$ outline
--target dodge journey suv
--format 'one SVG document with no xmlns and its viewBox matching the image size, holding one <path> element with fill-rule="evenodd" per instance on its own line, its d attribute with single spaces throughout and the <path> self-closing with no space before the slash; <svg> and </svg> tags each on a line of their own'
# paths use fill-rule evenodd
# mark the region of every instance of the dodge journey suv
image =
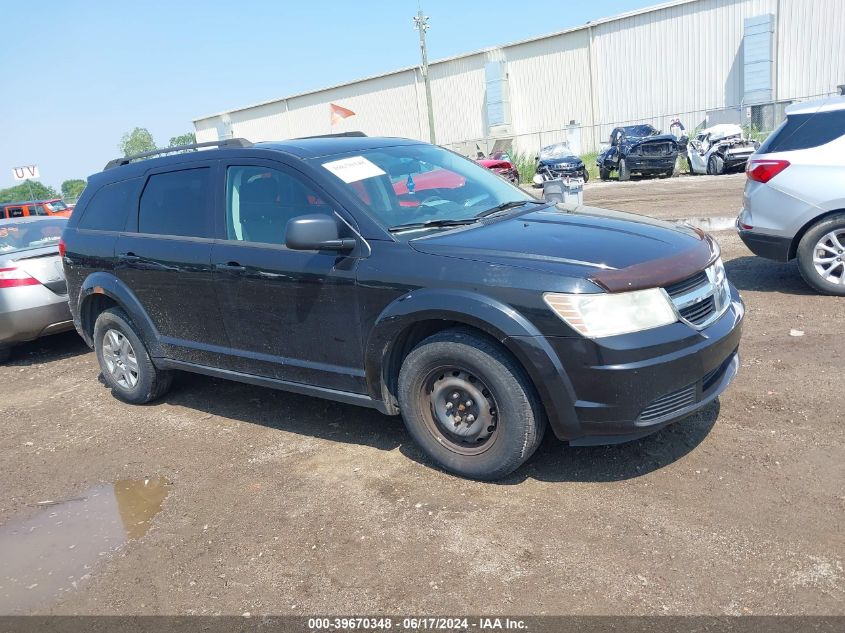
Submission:
<svg viewBox="0 0 845 633">
<path fill-rule="evenodd" d="M 174 370 L 190 371 L 356 404 L 403 416 L 408 432 L 430 458 L 452 472 L 481 480 L 505 477 L 533 454 L 548 424 L 556 436 L 573 444 L 617 443 L 646 435 L 705 406 L 726 388 L 736 373 L 744 304 L 726 279 L 717 244 L 700 230 L 635 215 L 585 207 L 559 207 L 537 200 L 476 163 L 442 148 L 411 140 L 346 135 L 254 144 L 237 139 L 156 152 L 113 161 L 90 179 L 61 242 L 74 323 L 95 350 L 104 378 L 116 397 L 131 403 L 149 403 L 169 390 Z"/>
</svg>

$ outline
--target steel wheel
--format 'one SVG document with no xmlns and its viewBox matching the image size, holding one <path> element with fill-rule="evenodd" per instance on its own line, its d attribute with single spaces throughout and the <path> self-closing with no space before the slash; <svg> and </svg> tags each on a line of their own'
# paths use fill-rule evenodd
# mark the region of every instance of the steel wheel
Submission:
<svg viewBox="0 0 845 633">
<path fill-rule="evenodd" d="M 449 366 L 439 368 L 430 372 L 422 384 L 421 400 L 428 403 L 428 409 L 424 415 L 426 427 L 439 443 L 455 453 L 467 456 L 478 455 L 489 449 L 495 441 L 498 433 L 497 406 L 493 394 L 481 380 L 464 369 Z"/>
<path fill-rule="evenodd" d="M 845 228 L 839 228 L 827 233 L 818 240 L 813 250 L 813 264 L 816 271 L 821 278 L 833 284 L 845 285 Z"/>
<path fill-rule="evenodd" d="M 139 366 L 135 351 L 126 336 L 116 329 L 108 329 L 104 336 L 102 346 L 102 357 L 112 378 L 118 385 L 127 389 L 133 389 L 139 380 Z"/>
</svg>

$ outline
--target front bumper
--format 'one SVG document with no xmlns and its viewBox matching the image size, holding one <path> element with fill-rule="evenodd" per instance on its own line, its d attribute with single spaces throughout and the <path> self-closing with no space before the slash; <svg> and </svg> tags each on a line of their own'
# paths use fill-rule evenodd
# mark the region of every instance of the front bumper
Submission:
<svg viewBox="0 0 845 633">
<path fill-rule="evenodd" d="M 675 167 L 677 156 L 661 157 L 648 157 L 642 156 L 630 155 L 625 158 L 629 170 L 633 172 L 664 172 Z"/>
<path fill-rule="evenodd" d="M 559 438 L 576 445 L 609 444 L 632 440 L 647 435 L 704 407 L 726 389 L 736 375 L 739 363 L 738 352 L 744 315 L 744 305 L 735 288 L 731 287 L 731 304 L 722 317 L 704 330 L 696 331 L 681 322 L 653 330 L 602 339 L 546 337 L 556 357 L 548 362 L 563 369 L 556 377 L 556 384 L 539 388 L 551 426 Z M 550 377 L 551 371 L 535 369 L 532 374 Z M 570 403 L 565 403 L 564 393 L 569 395 Z"/>
</svg>

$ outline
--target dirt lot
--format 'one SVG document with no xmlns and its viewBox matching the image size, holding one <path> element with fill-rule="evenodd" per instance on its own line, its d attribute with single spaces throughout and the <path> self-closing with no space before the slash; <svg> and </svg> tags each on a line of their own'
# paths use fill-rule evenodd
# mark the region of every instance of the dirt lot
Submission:
<svg viewBox="0 0 845 633">
<path fill-rule="evenodd" d="M 739 377 L 722 398 L 705 412 L 646 439 L 617 447 L 569 448 L 548 435 L 536 457 L 506 481 L 493 485 L 462 480 L 431 467 L 409 440 L 400 421 L 365 409 L 185 374 L 162 402 L 138 408 L 120 403 L 98 381 L 97 360 L 73 333 L 25 345 L 0 372 L 3 429 L 0 449 L 0 612 L 123 614 L 301 613 L 726 614 L 845 614 L 845 524 L 843 300 L 810 294 L 794 266 L 753 258 L 730 231 L 719 234 L 731 280 L 741 289 L 748 308 Z M 672 218 L 735 215 L 740 203 L 743 175 L 587 185 L 587 203 Z"/>
</svg>

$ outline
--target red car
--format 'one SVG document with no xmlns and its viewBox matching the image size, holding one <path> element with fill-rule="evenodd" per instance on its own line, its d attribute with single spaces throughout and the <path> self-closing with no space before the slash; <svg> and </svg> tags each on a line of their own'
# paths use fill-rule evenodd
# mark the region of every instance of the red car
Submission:
<svg viewBox="0 0 845 633">
<path fill-rule="evenodd" d="M 519 173 L 517 169 L 510 161 L 502 159 L 483 158 L 477 160 L 478 163 L 488 169 L 498 174 L 513 184 L 518 185 L 519 183 Z"/>
</svg>

